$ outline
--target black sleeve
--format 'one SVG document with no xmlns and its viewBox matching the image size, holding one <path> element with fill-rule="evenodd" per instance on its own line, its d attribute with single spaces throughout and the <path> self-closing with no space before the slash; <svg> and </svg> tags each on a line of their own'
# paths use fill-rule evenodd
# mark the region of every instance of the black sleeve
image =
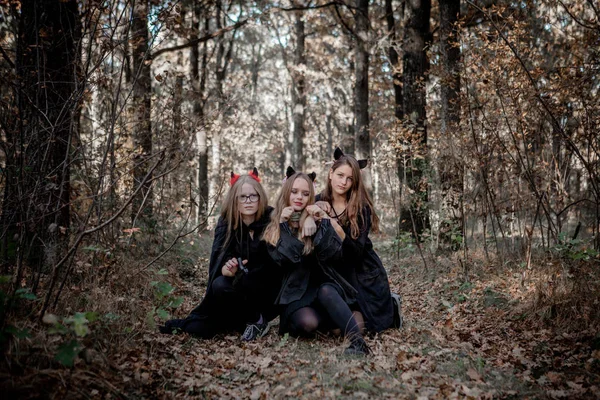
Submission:
<svg viewBox="0 0 600 400">
<path fill-rule="evenodd" d="M 371 228 L 371 214 L 369 209 L 366 206 L 363 210 L 364 221 L 359 221 L 359 236 L 355 239 L 352 238 L 350 228 L 346 232 L 346 236 L 343 242 L 342 248 L 343 256 L 347 259 L 353 259 L 357 260 L 363 258 L 364 249 L 367 241 L 369 232 Z"/>
<path fill-rule="evenodd" d="M 264 286 L 271 282 L 277 281 L 281 269 L 276 266 L 274 262 L 268 254 L 267 245 L 263 241 L 258 257 L 252 260 L 253 267 L 249 269 L 248 273 L 243 272 L 239 267 L 236 273 L 233 284 L 235 288 L 239 288 L 243 290 Z"/>
<path fill-rule="evenodd" d="M 286 266 L 290 264 L 297 264 L 301 262 L 303 247 L 304 249 L 304 244 L 293 235 L 287 223 L 280 223 L 280 238 L 275 246 L 269 246 L 269 254 L 275 263 L 280 266 Z"/>
<path fill-rule="evenodd" d="M 324 262 L 339 259 L 342 254 L 342 241 L 328 219 L 322 219 L 314 239 L 314 250 L 318 260 Z"/>
<path fill-rule="evenodd" d="M 216 265 L 221 263 L 224 257 L 222 256 L 225 250 L 223 247 L 225 245 L 225 241 L 227 230 L 227 225 L 226 221 L 220 218 L 215 229 L 214 238 L 211 250 L 211 254 L 209 264 L 209 283 L 217 276 L 221 275 L 221 271 L 222 265 Z"/>
</svg>

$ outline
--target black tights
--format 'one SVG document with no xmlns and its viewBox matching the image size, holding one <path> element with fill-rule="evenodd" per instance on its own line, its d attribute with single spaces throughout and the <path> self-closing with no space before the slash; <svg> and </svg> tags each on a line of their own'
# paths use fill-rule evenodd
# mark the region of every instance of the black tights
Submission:
<svg viewBox="0 0 600 400">
<path fill-rule="evenodd" d="M 356 338 L 362 338 L 362 334 L 350 308 L 335 287 L 329 284 L 324 284 L 319 289 L 317 295 L 317 300 L 322 309 L 324 309 L 331 320 L 337 328 L 341 329 L 345 336 L 352 340 Z M 323 318 L 315 308 L 310 307 L 304 307 L 294 312 L 290 317 L 291 333 L 298 336 L 312 336 L 323 321 Z"/>
</svg>

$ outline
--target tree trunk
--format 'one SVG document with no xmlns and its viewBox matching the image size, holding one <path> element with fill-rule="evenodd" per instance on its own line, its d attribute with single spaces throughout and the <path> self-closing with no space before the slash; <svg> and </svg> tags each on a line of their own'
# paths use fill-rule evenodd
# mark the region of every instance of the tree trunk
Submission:
<svg viewBox="0 0 600 400">
<path fill-rule="evenodd" d="M 306 104 L 305 69 L 306 62 L 305 55 L 305 26 L 302 14 L 297 12 L 296 17 L 294 33 L 295 33 L 296 45 L 294 53 L 294 64 L 290 69 L 292 81 L 292 89 L 291 93 L 292 101 L 292 129 L 291 134 L 288 139 L 288 144 L 286 148 L 286 158 L 295 169 L 303 172 L 305 164 L 305 157 L 303 153 L 303 141 L 305 134 L 305 129 L 304 125 Z"/>
<path fill-rule="evenodd" d="M 452 226 L 446 227 L 452 231 L 458 229 L 464 238 L 463 224 L 460 220 L 462 199 L 463 177 L 463 169 L 454 148 L 456 140 L 454 135 L 458 132 L 460 124 L 460 71 L 459 67 L 460 55 L 460 50 L 458 46 L 458 34 L 456 27 L 460 11 L 460 0 L 447 0 L 439 3 L 440 17 L 439 47 L 442 70 L 441 79 L 441 120 L 440 157 L 438 161 L 439 178 L 441 191 L 441 200 L 445 199 L 446 210 L 440 210 L 447 215 L 444 219 L 450 221 Z"/>
<path fill-rule="evenodd" d="M 152 91 L 150 74 L 151 62 L 149 58 L 148 5 L 147 0 L 137 0 L 133 7 L 132 35 L 133 81 L 133 102 L 134 112 L 133 119 L 134 123 L 133 132 L 134 151 L 133 166 L 134 190 L 141 185 L 149 169 L 149 159 L 152 154 L 151 113 L 151 91 Z M 145 231 L 151 227 L 153 198 L 150 184 L 147 179 L 142 189 L 132 202 L 132 223 L 141 226 Z"/>
<path fill-rule="evenodd" d="M 198 210 L 196 224 L 205 216 L 208 208 L 209 185 L 208 176 L 208 152 L 206 124 L 204 112 L 205 98 L 205 92 L 207 76 L 207 61 L 208 57 L 206 40 L 203 44 L 202 56 L 201 60 L 198 45 L 192 46 L 190 53 L 191 73 L 191 81 L 194 89 L 193 104 L 193 120 L 197 121 L 196 125 L 197 156 L 198 166 L 196 182 L 198 189 Z M 202 16 L 202 9 L 200 5 L 195 2 L 193 12 L 191 36 L 190 41 L 199 38 L 199 27 Z M 209 17 L 205 16 L 204 21 L 203 35 L 207 33 L 209 28 Z"/>
<path fill-rule="evenodd" d="M 431 0 L 407 0 L 404 18 L 403 57 L 403 104 L 404 116 L 403 131 L 408 134 L 406 138 L 409 142 L 408 169 L 404 170 L 404 162 L 399 162 L 399 176 L 406 176 L 408 186 L 412 191 L 409 201 L 410 205 L 401 210 L 400 220 L 402 229 L 420 235 L 428 225 L 428 220 L 426 206 L 428 199 L 428 177 L 424 174 L 427 167 L 427 153 L 426 100 L 426 86 L 428 63 L 426 52 L 426 48 L 430 33 L 430 22 Z"/>
<path fill-rule="evenodd" d="M 16 64 L 18 84 L 17 102 L 18 116 L 13 143 L 9 144 L 14 151 L 7 155 L 6 168 L 12 181 L 7 182 L 8 197 L 3 204 L 3 230 L 12 236 L 16 234 L 26 248 L 20 247 L 15 250 L 22 254 L 29 254 L 29 264 L 38 263 L 47 267 L 54 265 L 60 257 L 66 243 L 70 214 L 69 200 L 70 188 L 70 152 L 71 140 L 77 127 L 79 95 L 78 72 L 80 61 L 78 45 L 81 35 L 77 1 L 29 1 L 21 1 L 21 17 L 19 26 Z"/>
<path fill-rule="evenodd" d="M 456 132 L 460 121 L 460 104 L 459 100 L 460 88 L 460 73 L 459 69 L 460 51 L 458 44 L 458 34 L 456 27 L 460 11 L 460 0 L 449 0 L 445 1 L 441 1 L 439 6 L 440 12 L 440 34 L 439 32 L 441 62 L 443 70 L 441 80 L 441 128 L 442 136 L 444 136 L 449 132 Z"/>
<path fill-rule="evenodd" d="M 359 159 L 366 159 L 371 157 L 371 144 L 369 126 L 369 53 L 368 49 L 369 37 L 369 21 L 368 12 L 369 0 L 357 0 L 356 5 L 357 9 L 355 13 L 356 26 L 355 71 L 355 135 L 356 157 Z M 364 182 L 368 190 L 372 191 L 372 186 L 370 169 L 364 169 L 363 174 Z"/>
<path fill-rule="evenodd" d="M 340 96 L 343 107 L 342 114 L 343 116 L 340 122 L 340 130 L 341 136 L 339 144 L 344 153 L 355 154 L 355 118 L 356 118 L 353 108 L 355 105 L 351 98 L 353 94 L 345 92 L 345 90 L 340 88 L 334 93 Z M 355 61 L 353 57 L 347 57 L 348 67 L 347 72 L 349 76 L 355 70 Z M 352 35 L 344 35 L 348 47 L 355 47 L 354 40 Z M 333 152 L 328 156 L 333 158 Z"/>
<path fill-rule="evenodd" d="M 224 37 L 219 37 L 217 46 L 215 78 L 216 101 L 215 102 L 217 115 L 212 132 L 212 170 L 214 175 L 220 179 L 224 175 L 221 169 L 221 131 L 223 122 L 225 118 L 226 98 L 224 91 L 224 84 L 227 73 L 228 66 L 231 59 L 237 31 L 237 27 L 232 33 L 226 48 L 226 42 Z M 224 24 L 229 18 L 223 11 L 223 5 L 221 1 L 217 1 L 216 7 L 217 11 L 216 20 L 218 30 L 223 29 Z M 234 3 L 230 3 L 230 7 Z"/>
<path fill-rule="evenodd" d="M 394 115 L 399 122 L 403 119 L 403 105 L 402 82 L 402 76 L 399 63 L 399 56 L 397 50 L 398 42 L 397 44 L 396 24 L 394 16 L 394 11 L 392 5 L 392 0 L 385 0 L 385 10 L 388 29 L 388 34 L 390 42 L 390 46 L 388 50 L 388 54 L 392 71 L 392 83 L 394 90 L 394 98 L 395 102 Z"/>
</svg>

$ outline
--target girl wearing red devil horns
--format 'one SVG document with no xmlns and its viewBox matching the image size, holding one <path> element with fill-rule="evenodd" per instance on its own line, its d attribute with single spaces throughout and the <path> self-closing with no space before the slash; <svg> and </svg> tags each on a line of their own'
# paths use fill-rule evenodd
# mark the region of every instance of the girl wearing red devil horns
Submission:
<svg viewBox="0 0 600 400">
<path fill-rule="evenodd" d="M 351 342 L 350 346 L 344 353 L 354 355 L 364 355 L 370 352 L 349 306 L 356 302 L 357 291 L 345 280 L 338 270 L 332 267 L 341 253 L 342 240 L 336 233 L 326 213 L 313 203 L 315 198 L 313 183 L 314 177 L 303 173 L 297 173 L 289 166 L 287 173 L 287 179 L 282 188 L 270 223 L 265 231 L 264 238 L 269 245 L 269 254 L 285 273 L 276 303 L 283 307 L 280 322 L 280 333 L 289 333 L 295 336 L 312 336 L 318 331 L 339 328 Z M 304 222 L 305 214 L 309 214 L 320 223 L 313 237 L 307 236 Z"/>
<path fill-rule="evenodd" d="M 326 187 L 316 198 L 316 204 L 327 213 L 335 230 L 342 239 L 342 248 L 337 267 L 345 278 L 358 292 L 357 301 L 354 307 L 356 319 L 364 322 L 364 328 L 371 332 L 379 332 L 391 327 L 401 328 L 402 322 L 400 296 L 390 292 L 388 277 L 380 259 L 373 249 L 373 245 L 368 236 L 371 230 L 378 231 L 379 219 L 374 209 L 372 201 L 364 185 L 360 170 L 367 166 L 367 160 L 357 160 L 352 156 L 345 154 L 337 147 L 334 153 L 334 162 L 329 172 Z"/>
<path fill-rule="evenodd" d="M 222 207 L 221 216 L 216 226 L 209 266 L 209 276 L 206 293 L 200 305 L 193 310 L 187 318 L 169 320 L 159 330 L 164 333 L 175 333 L 186 332 L 204 338 L 210 338 L 219 333 L 227 331 L 243 331 L 242 340 L 249 341 L 265 335 L 269 328 L 269 321 L 278 314 L 273 304 L 281 283 L 281 274 L 270 259 L 265 242 L 261 240 L 262 234 L 269 221 L 272 208 L 267 205 L 267 196 L 260 182 L 258 172 L 255 167 L 248 175 L 231 174 L 231 187 Z"/>
</svg>

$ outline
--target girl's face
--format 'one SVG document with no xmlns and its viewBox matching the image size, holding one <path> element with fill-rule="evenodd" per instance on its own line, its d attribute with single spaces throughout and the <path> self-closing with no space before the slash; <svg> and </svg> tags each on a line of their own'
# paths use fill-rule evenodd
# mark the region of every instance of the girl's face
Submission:
<svg viewBox="0 0 600 400">
<path fill-rule="evenodd" d="M 291 191 L 289 201 L 289 205 L 293 207 L 294 211 L 302 211 L 306 207 L 310 197 L 310 192 L 309 183 L 305 179 L 301 178 L 297 178 L 294 182 Z"/>
<path fill-rule="evenodd" d="M 260 196 L 253 187 L 253 186 L 247 183 L 244 183 L 241 188 L 240 194 L 238 196 L 238 207 L 241 214 L 247 216 L 254 215 L 258 212 L 258 208 Z"/>
<path fill-rule="evenodd" d="M 331 184 L 332 189 L 334 193 L 341 196 L 345 195 L 352 188 L 353 182 L 353 176 L 352 169 L 349 165 L 343 164 L 335 170 L 330 170 L 329 177 Z"/>
</svg>

